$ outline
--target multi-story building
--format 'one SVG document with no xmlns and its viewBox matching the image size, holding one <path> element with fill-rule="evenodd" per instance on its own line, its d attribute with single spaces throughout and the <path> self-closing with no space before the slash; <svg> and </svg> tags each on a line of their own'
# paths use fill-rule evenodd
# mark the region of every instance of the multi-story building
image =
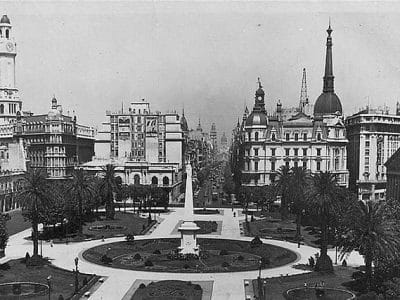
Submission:
<svg viewBox="0 0 400 300">
<path fill-rule="evenodd" d="M 94 128 L 78 124 L 75 116 L 68 116 L 63 114 L 62 106 L 57 103 L 57 99 L 53 97 L 50 111 L 46 114 L 22 117 L 18 117 L 14 127 L 13 139 L 23 140 L 27 153 L 27 158 L 32 168 L 36 168 L 43 169 L 50 179 L 60 179 L 68 177 L 76 166 L 80 164 L 91 160 L 94 155 Z"/>
<path fill-rule="evenodd" d="M 347 117 L 346 122 L 347 135 L 349 142 L 347 147 L 348 157 L 348 168 L 350 172 L 349 186 L 352 191 L 357 192 L 359 199 L 366 200 L 381 200 L 385 198 L 385 193 L 387 177 L 385 162 L 400 148 L 400 104 L 397 103 L 396 114 L 390 114 L 389 109 L 386 107 L 375 109 L 368 107 L 351 116 Z"/>
<path fill-rule="evenodd" d="M 215 123 L 212 123 L 210 133 L 210 139 L 213 149 L 214 153 L 217 153 L 218 149 L 217 136 L 216 126 Z"/>
<path fill-rule="evenodd" d="M 179 188 L 182 181 L 182 172 L 185 158 L 184 153 L 185 141 L 187 137 L 187 123 L 185 118 L 174 112 L 170 113 L 151 112 L 150 103 L 144 100 L 132 102 L 127 111 L 122 110 L 114 112 L 108 111 L 106 113 L 108 120 L 103 123 L 103 128 L 97 132 L 95 151 L 95 160 L 81 165 L 86 169 L 94 173 L 100 172 L 106 164 L 113 164 L 116 168 L 116 172 L 124 184 L 140 184 L 164 187 L 169 189 L 171 202 L 179 196 Z"/>
<path fill-rule="evenodd" d="M 291 109 L 283 109 L 280 101 L 278 101 L 276 111 L 268 115 L 265 106 L 265 93 L 259 80 L 259 89 L 255 92 L 255 102 L 251 114 L 246 108 L 241 126 L 239 122 L 235 131 L 234 144 L 232 151 L 234 164 L 241 169 L 241 180 L 243 184 L 251 186 L 258 185 L 266 185 L 272 183 L 275 179 L 277 169 L 283 165 L 290 167 L 303 167 L 308 169 L 312 172 L 329 171 L 336 174 L 340 185 L 348 186 L 348 172 L 346 162 L 347 155 L 346 150 L 347 140 L 346 136 L 341 103 L 334 91 L 334 82 L 332 56 L 332 40 L 331 36 L 332 30 L 329 25 L 327 41 L 325 73 L 323 80 L 323 91 L 316 101 L 313 110 L 313 114 L 309 116 L 310 104 L 307 95 L 302 91 L 305 84 L 305 71 L 303 75 L 303 81 L 299 107 Z"/>
<path fill-rule="evenodd" d="M 386 162 L 385 164 L 387 181 L 386 186 L 386 199 L 400 201 L 400 147 Z"/>
</svg>

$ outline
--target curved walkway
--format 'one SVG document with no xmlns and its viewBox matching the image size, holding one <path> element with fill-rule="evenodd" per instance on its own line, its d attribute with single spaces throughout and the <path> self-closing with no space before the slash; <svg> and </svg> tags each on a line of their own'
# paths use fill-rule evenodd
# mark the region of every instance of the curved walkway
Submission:
<svg viewBox="0 0 400 300">
<path fill-rule="evenodd" d="M 78 243 L 56 244 L 52 247 L 47 243 L 43 243 L 43 255 L 51 258 L 54 265 L 71 271 L 74 267 L 74 258 L 79 256 L 79 271 L 87 273 L 91 273 L 108 277 L 100 287 L 93 294 L 90 299 L 116 300 L 121 299 L 137 279 L 152 280 L 156 281 L 170 279 L 197 281 L 213 281 L 212 299 L 222 300 L 227 299 L 245 299 L 244 279 L 255 279 L 258 275 L 258 271 L 253 271 L 226 273 L 159 273 L 118 269 L 94 264 L 83 260 L 81 255 L 83 251 L 96 245 L 124 240 L 124 238 L 111 238 L 103 242 L 98 240 Z M 298 254 L 298 260 L 288 265 L 275 268 L 262 270 L 261 277 L 273 277 L 303 273 L 304 271 L 292 268 L 292 264 L 303 263 L 308 263 L 308 258 L 319 251 L 314 247 L 304 246 L 297 248 L 297 244 L 281 241 L 263 239 L 264 242 L 289 249 Z M 223 221 L 221 235 L 200 235 L 200 237 L 233 239 L 250 241 L 251 237 L 240 237 L 239 221 L 245 217 L 233 217 L 232 209 L 224 209 L 223 215 L 195 215 L 195 220 L 208 220 Z M 183 216 L 183 209 L 175 208 L 171 213 L 162 215 L 162 221 L 152 233 L 144 236 L 136 236 L 135 239 L 170 237 L 179 237 L 179 234 L 171 234 L 177 223 Z M 10 259 L 23 257 L 27 251 L 32 252 L 32 242 L 22 239 L 31 233 L 29 229 L 11 236 L 6 251 L 6 257 L 0 260 L 0 262 Z M 360 265 L 363 261 L 361 256 L 356 253 L 347 258 L 348 265 Z M 335 253 L 333 249 L 329 254 L 334 262 Z M 237 216 L 239 211 L 235 210 Z"/>
</svg>

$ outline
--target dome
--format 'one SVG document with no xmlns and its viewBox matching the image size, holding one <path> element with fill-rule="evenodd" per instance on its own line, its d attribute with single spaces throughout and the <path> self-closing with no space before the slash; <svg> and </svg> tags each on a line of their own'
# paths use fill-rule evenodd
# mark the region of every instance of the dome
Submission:
<svg viewBox="0 0 400 300">
<path fill-rule="evenodd" d="M 180 123 L 181 125 L 182 130 L 185 131 L 189 131 L 187 121 L 184 115 L 182 115 Z"/>
<path fill-rule="evenodd" d="M 339 97 L 333 92 L 325 92 L 320 95 L 315 103 L 314 108 L 314 117 L 315 115 L 319 115 L 336 114 L 338 111 L 341 115 L 342 113 L 342 106 Z"/>
<path fill-rule="evenodd" d="M 264 90 L 260 87 L 259 87 L 256 92 L 256 97 L 259 96 L 264 96 L 265 94 Z"/>
<path fill-rule="evenodd" d="M 267 119 L 265 114 L 261 112 L 255 111 L 253 111 L 248 117 L 246 120 L 245 126 L 266 126 L 267 124 Z"/>
<path fill-rule="evenodd" d="M 10 21 L 7 15 L 3 15 L 0 21 L 0 23 L 5 23 L 10 24 Z"/>
</svg>

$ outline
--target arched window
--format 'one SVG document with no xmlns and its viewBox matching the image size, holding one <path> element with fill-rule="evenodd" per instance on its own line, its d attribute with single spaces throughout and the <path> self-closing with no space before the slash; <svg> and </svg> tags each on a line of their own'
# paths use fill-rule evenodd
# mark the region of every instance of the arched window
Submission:
<svg viewBox="0 0 400 300">
<path fill-rule="evenodd" d="M 152 185 L 158 185 L 158 178 L 155 176 L 153 176 L 151 182 Z"/>
<path fill-rule="evenodd" d="M 321 133 L 318 133 L 317 136 L 317 140 L 320 141 L 321 139 Z"/>
<path fill-rule="evenodd" d="M 272 133 L 271 139 L 273 140 L 271 141 L 275 141 L 276 139 L 275 133 Z"/>
<path fill-rule="evenodd" d="M 255 132 L 255 141 L 258 141 L 259 133 L 257 132 Z"/>
<path fill-rule="evenodd" d="M 140 184 L 140 176 L 136 174 L 135 176 L 134 174 L 134 184 L 136 185 Z"/>
<path fill-rule="evenodd" d="M 9 36 L 9 31 L 10 30 L 6 29 L 6 37 L 8 40 Z"/>
<path fill-rule="evenodd" d="M 298 141 L 298 133 L 295 133 L 294 137 L 295 141 Z"/>
<path fill-rule="evenodd" d="M 0 114 L 4 114 L 4 106 L 2 103 L 0 106 Z"/>
<path fill-rule="evenodd" d="M 168 186 L 169 184 L 169 178 L 166 176 L 164 176 L 163 179 L 163 184 L 164 186 Z"/>
</svg>

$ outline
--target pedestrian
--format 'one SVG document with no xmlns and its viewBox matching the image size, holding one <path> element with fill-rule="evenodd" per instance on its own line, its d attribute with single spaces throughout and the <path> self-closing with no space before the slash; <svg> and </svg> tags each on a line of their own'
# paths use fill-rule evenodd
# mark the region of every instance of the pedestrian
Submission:
<svg viewBox="0 0 400 300">
<path fill-rule="evenodd" d="M 102 242 L 104 242 L 105 241 L 104 236 L 103 234 L 102 238 Z"/>
<path fill-rule="evenodd" d="M 236 212 L 234 212 L 233 215 L 233 217 L 236 217 Z"/>
<path fill-rule="evenodd" d="M 53 240 L 50 240 L 50 246 L 53 247 Z"/>
</svg>

